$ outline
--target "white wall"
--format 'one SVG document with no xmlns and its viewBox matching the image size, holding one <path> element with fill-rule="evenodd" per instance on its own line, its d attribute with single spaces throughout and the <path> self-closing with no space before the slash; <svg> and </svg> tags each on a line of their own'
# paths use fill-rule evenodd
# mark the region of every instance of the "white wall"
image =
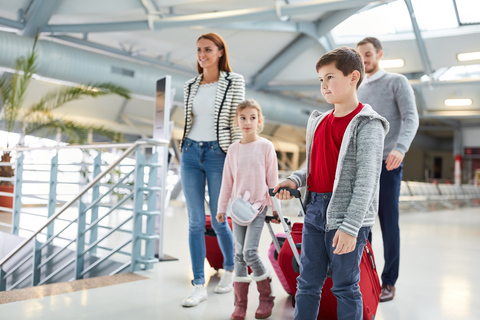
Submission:
<svg viewBox="0 0 480 320">
<path fill-rule="evenodd" d="M 480 128 L 467 128 L 463 129 L 463 146 L 466 147 L 480 147 Z"/>
</svg>

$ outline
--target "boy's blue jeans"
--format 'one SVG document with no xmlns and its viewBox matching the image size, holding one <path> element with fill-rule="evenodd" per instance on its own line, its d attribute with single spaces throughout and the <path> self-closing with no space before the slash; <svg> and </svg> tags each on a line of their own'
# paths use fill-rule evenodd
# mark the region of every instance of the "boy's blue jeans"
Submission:
<svg viewBox="0 0 480 320">
<path fill-rule="evenodd" d="M 182 148 L 181 167 L 181 182 L 186 201 L 189 221 L 189 244 L 194 278 L 192 282 L 195 285 L 205 283 L 204 272 L 204 266 L 206 253 L 204 233 L 206 220 L 205 215 L 205 183 L 208 183 L 209 203 L 212 226 L 217 236 L 219 245 L 224 257 L 224 269 L 231 272 L 234 268 L 234 249 L 231 229 L 226 222 L 218 223 L 216 219 L 218 201 L 222 179 L 224 162 L 226 156 L 219 146 L 217 141 L 199 142 L 187 138 Z"/>
<path fill-rule="evenodd" d="M 351 320 L 363 320 L 363 304 L 359 286 L 360 274 L 359 266 L 370 227 L 363 227 L 359 230 L 355 250 L 347 254 L 339 255 L 333 253 L 332 243 L 337 229 L 326 231 L 326 212 L 332 193 L 318 193 L 312 192 L 310 200 L 307 205 L 302 237 L 302 243 L 300 273 L 297 283 L 296 301 L 294 319 L 301 320 L 316 319 L 319 310 L 322 287 L 327 276 L 327 272 L 331 267 L 333 284 L 332 291 L 337 300 L 337 313 L 338 319 Z"/>
</svg>

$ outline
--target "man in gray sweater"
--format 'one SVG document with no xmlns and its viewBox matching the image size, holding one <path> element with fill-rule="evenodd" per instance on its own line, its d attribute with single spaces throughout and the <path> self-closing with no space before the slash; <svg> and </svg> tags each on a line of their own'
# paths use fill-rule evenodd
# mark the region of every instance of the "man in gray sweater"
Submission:
<svg viewBox="0 0 480 320">
<path fill-rule="evenodd" d="M 389 73 L 379 67 L 379 62 L 383 55 L 382 43 L 376 38 L 368 37 L 357 43 L 357 49 L 364 59 L 366 78 L 358 89 L 358 100 L 362 103 L 371 105 L 373 109 L 390 122 L 390 130 L 384 140 L 383 162 L 380 183 L 379 212 L 378 213 L 383 237 L 385 265 L 382 274 L 382 292 L 380 298 L 381 302 L 393 300 L 395 293 L 395 285 L 399 272 L 400 249 L 399 212 L 399 197 L 403 166 L 403 160 L 417 131 L 419 123 L 413 90 L 405 76 L 398 74 Z M 371 233 L 369 238 L 371 242 Z"/>
</svg>

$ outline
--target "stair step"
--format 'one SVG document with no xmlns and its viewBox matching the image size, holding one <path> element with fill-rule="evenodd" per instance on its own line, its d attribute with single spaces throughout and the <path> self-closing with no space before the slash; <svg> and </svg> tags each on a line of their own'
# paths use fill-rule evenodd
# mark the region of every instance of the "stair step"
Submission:
<svg viewBox="0 0 480 320">
<path fill-rule="evenodd" d="M 5 292 L 0 292 L 0 304 L 3 304 L 20 301 L 39 298 L 73 292 L 114 285 L 135 281 L 149 279 L 134 273 L 121 273 L 113 276 L 104 276 L 86 279 L 77 280 L 69 282 L 63 282 L 43 285 L 35 287 L 26 288 L 13 290 Z"/>
<path fill-rule="evenodd" d="M 43 266 L 41 269 L 40 280 L 44 279 L 48 273 L 49 275 L 75 256 L 75 252 L 67 248 L 61 253 Z M 0 232 L 0 258 L 4 258 L 7 255 L 19 244 L 25 239 L 5 232 Z M 107 275 L 114 271 L 125 263 L 107 259 L 86 274 L 84 278 L 89 278 Z M 32 243 L 30 243 L 23 248 L 9 261 L 5 264 L 3 270 L 7 273 L 26 257 L 32 253 L 33 249 Z M 32 258 L 7 278 L 7 289 L 21 279 L 28 273 L 32 271 Z M 47 284 L 69 281 L 75 274 L 75 263 L 74 262 L 47 281 Z M 42 250 L 42 262 L 54 253 L 61 249 L 60 247 L 49 245 Z M 87 268 L 100 259 L 86 253 L 84 267 Z M 31 287 L 32 283 L 32 277 L 29 277 L 17 285 L 16 289 Z"/>
</svg>

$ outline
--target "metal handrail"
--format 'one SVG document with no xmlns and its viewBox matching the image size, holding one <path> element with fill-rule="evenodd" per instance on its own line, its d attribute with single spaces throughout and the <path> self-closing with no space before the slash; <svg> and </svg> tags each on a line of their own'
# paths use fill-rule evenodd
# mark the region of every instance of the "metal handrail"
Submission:
<svg viewBox="0 0 480 320">
<path fill-rule="evenodd" d="M 90 149 L 113 148 L 128 148 L 133 145 L 130 143 L 118 143 L 116 144 L 98 144 L 80 145 L 76 145 L 72 144 L 63 146 L 55 146 L 47 147 L 49 146 L 37 147 L 31 147 L 9 148 L 0 148 L 0 152 L 22 151 L 45 150 L 49 150 L 72 149 Z M 160 141 L 164 140 L 148 139 L 139 139 L 134 143 L 140 142 L 144 145 L 154 145 L 158 146 L 161 145 L 165 145 Z"/>
<path fill-rule="evenodd" d="M 141 139 L 132 144 L 112 144 L 76 146 L 59 146 L 53 147 L 31 148 L 5 149 L 0 149 L 0 151 L 24 151 L 31 150 L 60 149 L 81 148 L 85 149 L 92 148 L 99 149 L 97 148 L 118 147 L 129 147 L 117 160 L 113 162 L 104 170 L 100 173 L 90 182 L 71 200 L 62 206 L 60 210 L 54 214 L 35 232 L 27 238 L 0 261 L 0 267 L 1 267 L 40 233 L 46 227 L 70 207 L 85 194 L 87 193 L 89 189 L 96 184 L 112 170 L 115 167 L 138 147 L 143 145 L 160 146 L 168 146 L 169 141 L 164 139 L 160 140 L 150 139 Z"/>
</svg>

